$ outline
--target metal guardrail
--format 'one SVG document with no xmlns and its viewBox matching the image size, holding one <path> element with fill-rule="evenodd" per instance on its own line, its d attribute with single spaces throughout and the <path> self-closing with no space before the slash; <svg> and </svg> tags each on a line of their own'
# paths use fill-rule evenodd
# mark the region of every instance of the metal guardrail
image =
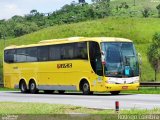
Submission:
<svg viewBox="0 0 160 120">
<path fill-rule="evenodd" d="M 141 82 L 140 85 L 140 87 L 160 87 L 160 82 Z"/>
</svg>

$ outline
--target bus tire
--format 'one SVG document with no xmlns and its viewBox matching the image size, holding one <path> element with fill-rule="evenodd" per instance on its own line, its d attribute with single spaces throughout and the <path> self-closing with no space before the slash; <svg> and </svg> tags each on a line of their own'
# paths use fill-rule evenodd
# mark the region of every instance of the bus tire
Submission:
<svg viewBox="0 0 160 120">
<path fill-rule="evenodd" d="M 23 80 L 21 81 L 20 82 L 19 87 L 22 93 L 27 93 L 28 92 L 27 87 L 27 86 L 24 80 Z"/>
<path fill-rule="evenodd" d="M 90 86 L 88 82 L 86 81 L 84 81 L 81 87 L 81 89 L 84 95 L 89 95 L 94 93 L 90 91 Z"/>
<path fill-rule="evenodd" d="M 64 94 L 65 92 L 65 90 L 58 90 L 59 95 L 60 94 Z"/>
<path fill-rule="evenodd" d="M 111 91 L 109 92 L 113 95 L 117 95 L 121 92 L 119 91 Z"/>
<path fill-rule="evenodd" d="M 51 94 L 55 91 L 53 90 L 44 90 L 44 93 L 47 94 Z"/>
<path fill-rule="evenodd" d="M 29 87 L 30 93 L 34 94 L 38 93 L 37 85 L 36 84 L 34 80 L 31 80 L 29 83 Z"/>
</svg>

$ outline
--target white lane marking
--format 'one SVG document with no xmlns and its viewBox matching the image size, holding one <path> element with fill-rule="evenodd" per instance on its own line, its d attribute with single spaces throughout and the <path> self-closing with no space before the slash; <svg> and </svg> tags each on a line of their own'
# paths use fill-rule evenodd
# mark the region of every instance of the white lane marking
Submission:
<svg viewBox="0 0 160 120">
<path fill-rule="evenodd" d="M 153 104 L 145 103 L 133 103 L 135 104 L 142 105 L 146 105 L 155 106 L 153 105 L 158 106 L 156 105 L 160 106 L 160 104 L 151 103 Z"/>
</svg>

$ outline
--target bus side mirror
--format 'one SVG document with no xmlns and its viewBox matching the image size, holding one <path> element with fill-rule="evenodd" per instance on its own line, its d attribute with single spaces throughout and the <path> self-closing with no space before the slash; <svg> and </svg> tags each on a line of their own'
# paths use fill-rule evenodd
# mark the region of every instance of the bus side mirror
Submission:
<svg viewBox="0 0 160 120">
<path fill-rule="evenodd" d="M 104 66 L 106 64 L 105 55 L 104 51 L 101 51 L 101 61 Z"/>
<path fill-rule="evenodd" d="M 142 65 L 142 57 L 140 53 L 138 53 L 138 56 L 139 64 Z"/>
</svg>

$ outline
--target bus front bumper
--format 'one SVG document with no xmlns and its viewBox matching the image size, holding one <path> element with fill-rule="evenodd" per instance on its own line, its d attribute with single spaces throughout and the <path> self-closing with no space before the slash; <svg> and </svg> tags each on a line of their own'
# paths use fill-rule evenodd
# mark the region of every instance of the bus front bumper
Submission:
<svg viewBox="0 0 160 120">
<path fill-rule="evenodd" d="M 138 90 L 139 88 L 140 83 L 139 85 L 139 83 L 127 84 L 112 84 L 106 83 L 105 86 L 106 91 L 121 91 L 134 90 Z"/>
</svg>

